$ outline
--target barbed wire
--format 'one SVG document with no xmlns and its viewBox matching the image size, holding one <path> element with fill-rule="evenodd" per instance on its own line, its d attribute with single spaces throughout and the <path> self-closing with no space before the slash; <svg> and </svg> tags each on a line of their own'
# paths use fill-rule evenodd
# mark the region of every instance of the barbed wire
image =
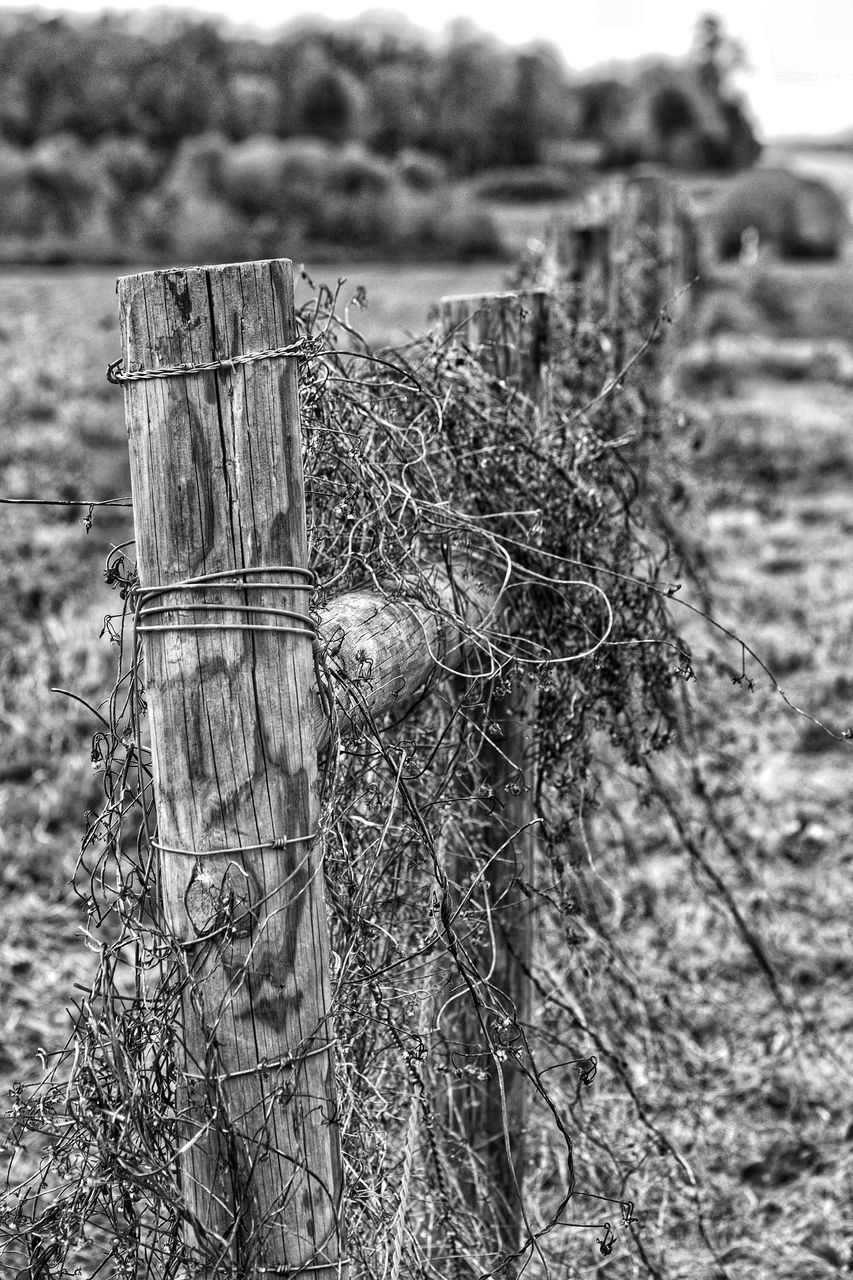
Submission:
<svg viewBox="0 0 853 1280">
<path fill-rule="evenodd" d="M 179 378 L 222 369 L 234 371 L 239 367 L 266 361 L 298 357 L 304 359 L 319 352 L 322 344 L 315 338 L 304 335 L 291 344 L 257 351 L 213 358 L 208 360 L 156 368 L 124 369 L 121 357 L 108 365 L 106 376 L 109 383 L 116 385 L 138 381 Z"/>
<path fill-rule="evenodd" d="M 71 499 L 18 497 L 0 496 L 0 504 L 13 505 L 40 506 L 81 506 L 93 509 L 99 507 L 132 507 L 132 501 L 130 497 L 113 498 L 92 500 L 86 499 Z"/>
</svg>

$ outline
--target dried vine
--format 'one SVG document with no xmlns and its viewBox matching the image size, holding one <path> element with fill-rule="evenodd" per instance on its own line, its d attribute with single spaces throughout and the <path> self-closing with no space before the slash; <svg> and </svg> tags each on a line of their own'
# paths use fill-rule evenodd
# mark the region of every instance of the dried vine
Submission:
<svg viewBox="0 0 853 1280">
<path fill-rule="evenodd" d="M 696 1210 L 696 1181 L 673 1143 L 650 1119 L 607 1027 L 620 1014 L 605 996 L 589 1011 L 590 972 L 571 973 L 578 928 L 597 932 L 593 905 L 579 918 L 576 866 L 587 811 L 595 804 L 603 756 L 640 767 L 670 742 L 678 719 L 678 689 L 692 667 L 665 605 L 677 573 L 661 512 L 672 489 L 666 410 L 643 376 L 659 332 L 627 271 L 617 319 L 567 285 L 555 294 L 550 406 L 547 415 L 484 369 L 478 352 L 435 334 L 394 352 L 373 352 L 340 313 L 340 296 L 321 289 L 299 319 L 314 355 L 301 363 L 301 394 L 315 614 L 319 626 L 337 594 L 363 587 L 390 601 L 410 600 L 447 617 L 466 635 L 470 656 L 465 672 L 436 680 L 414 708 L 379 725 L 362 713 L 372 673 L 343 678 L 321 643 L 317 678 L 333 728 L 325 748 L 322 830 L 333 948 L 339 1091 L 347 1186 L 344 1210 L 353 1275 L 459 1276 L 548 1275 L 549 1259 L 565 1259 L 565 1227 L 590 1236 L 605 1257 L 619 1239 L 653 1275 L 659 1274 L 634 1210 L 631 1170 L 655 1161 Z M 86 830 L 76 881 L 99 966 L 93 987 L 81 1002 L 74 1035 L 41 1084 L 14 1097 L 14 1139 L 44 1135 L 40 1161 L 17 1181 L 13 1162 L 2 1222 L 8 1244 L 35 1274 L 173 1278 L 232 1274 L 184 1245 L 188 1220 L 176 1155 L 181 1116 L 172 1051 L 187 965 L 159 921 L 143 670 L 133 621 L 140 597 L 130 544 L 112 549 L 105 573 L 123 603 L 104 628 L 118 650 L 118 675 L 93 740 L 93 760 L 103 773 L 104 803 Z M 535 769 L 510 785 L 535 788 L 541 857 L 509 901 L 490 901 L 483 827 L 500 798 L 482 771 L 482 740 L 496 686 L 535 681 L 542 710 L 535 733 Z M 474 1093 L 489 1069 L 508 1063 L 524 1076 L 532 1102 L 529 1164 L 524 1183 L 524 1237 L 512 1259 L 497 1251 L 481 1157 L 461 1142 L 452 1114 L 460 1090 Z M 489 941 L 505 912 L 536 912 L 538 940 L 531 973 L 536 1005 L 528 1022 L 519 1022 L 489 978 Z M 494 611 L 477 625 L 436 590 L 436 564 L 452 576 L 460 563 L 495 581 L 518 623 L 509 636 Z M 624 1149 L 615 1149 L 582 1102 L 603 1058 L 623 1088 Z M 611 989 L 641 1007 L 615 938 L 600 933 L 603 973 L 619 977 Z M 477 1036 L 460 1041 L 473 1013 Z"/>
</svg>

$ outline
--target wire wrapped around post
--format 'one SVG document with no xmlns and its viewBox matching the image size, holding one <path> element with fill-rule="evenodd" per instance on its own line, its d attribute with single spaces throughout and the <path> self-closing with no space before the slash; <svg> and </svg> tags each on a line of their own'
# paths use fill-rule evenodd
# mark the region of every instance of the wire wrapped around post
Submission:
<svg viewBox="0 0 853 1280">
<path fill-rule="evenodd" d="M 204 1279 L 306 1274 L 324 1280 L 346 1274 L 341 1210 L 342 1172 L 335 1098 L 327 923 L 323 895 L 322 855 L 316 841 L 318 797 L 314 710 L 314 628 L 310 615 L 291 263 L 277 260 L 139 274 L 119 280 L 125 403 L 129 437 L 140 586 L 137 601 L 138 660 L 148 710 L 155 781 L 156 829 L 149 839 L 159 866 L 158 926 L 182 984 L 182 1025 L 176 1029 L 175 1137 L 188 1259 Z M 175 370 L 188 376 L 157 377 L 157 370 Z"/>
</svg>

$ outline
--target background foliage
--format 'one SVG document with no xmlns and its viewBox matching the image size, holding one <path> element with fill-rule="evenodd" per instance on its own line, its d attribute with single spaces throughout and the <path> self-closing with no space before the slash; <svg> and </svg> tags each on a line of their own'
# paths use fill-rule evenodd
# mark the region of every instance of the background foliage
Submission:
<svg viewBox="0 0 853 1280">
<path fill-rule="evenodd" d="M 732 92 L 730 43 L 717 26 L 703 36 L 685 62 L 646 61 L 617 79 L 573 77 L 556 51 L 544 43 L 512 49 L 460 22 L 439 42 L 378 16 L 339 26 L 302 23 L 265 42 L 223 33 L 214 23 L 179 15 L 111 14 L 88 20 L 13 12 L 0 14 L 0 253 L 8 259 L 115 261 L 174 256 L 263 257 L 285 240 L 292 256 L 319 245 L 346 245 L 356 250 L 460 256 L 495 253 L 498 238 L 466 180 L 487 170 L 546 168 L 537 185 L 567 195 L 589 176 L 589 165 L 660 161 L 691 167 L 734 169 L 755 159 L 758 149 L 743 107 Z"/>
</svg>

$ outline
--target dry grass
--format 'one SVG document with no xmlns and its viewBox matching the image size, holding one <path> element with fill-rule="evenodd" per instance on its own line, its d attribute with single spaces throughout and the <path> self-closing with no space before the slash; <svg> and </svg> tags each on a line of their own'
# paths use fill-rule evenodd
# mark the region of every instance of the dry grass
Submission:
<svg viewBox="0 0 853 1280">
<path fill-rule="evenodd" d="M 74 983 L 85 984 L 92 967 L 79 927 L 82 919 L 69 887 L 86 808 L 97 803 L 98 784 L 89 761 L 90 738 L 97 721 L 79 704 L 49 691 L 58 685 L 95 701 L 106 692 L 111 659 L 110 645 L 97 639 L 103 615 L 111 604 L 98 566 L 112 538 L 127 536 L 131 525 L 125 515 L 99 519 L 87 536 L 81 523 L 85 509 L 0 506 L 0 597 L 4 601 L 0 621 L 0 875 L 3 885 L 0 958 L 3 1015 L 1 1065 L 4 1095 L 14 1080 L 32 1080 L 41 1073 L 36 1051 L 58 1049 L 71 1031 L 66 1009 L 75 998 Z M 0 278 L 0 432 L 4 496 L 94 497 L 127 491 L 126 447 L 118 399 L 106 386 L 102 371 L 113 344 L 110 298 L 106 277 L 20 273 Z"/>
</svg>

